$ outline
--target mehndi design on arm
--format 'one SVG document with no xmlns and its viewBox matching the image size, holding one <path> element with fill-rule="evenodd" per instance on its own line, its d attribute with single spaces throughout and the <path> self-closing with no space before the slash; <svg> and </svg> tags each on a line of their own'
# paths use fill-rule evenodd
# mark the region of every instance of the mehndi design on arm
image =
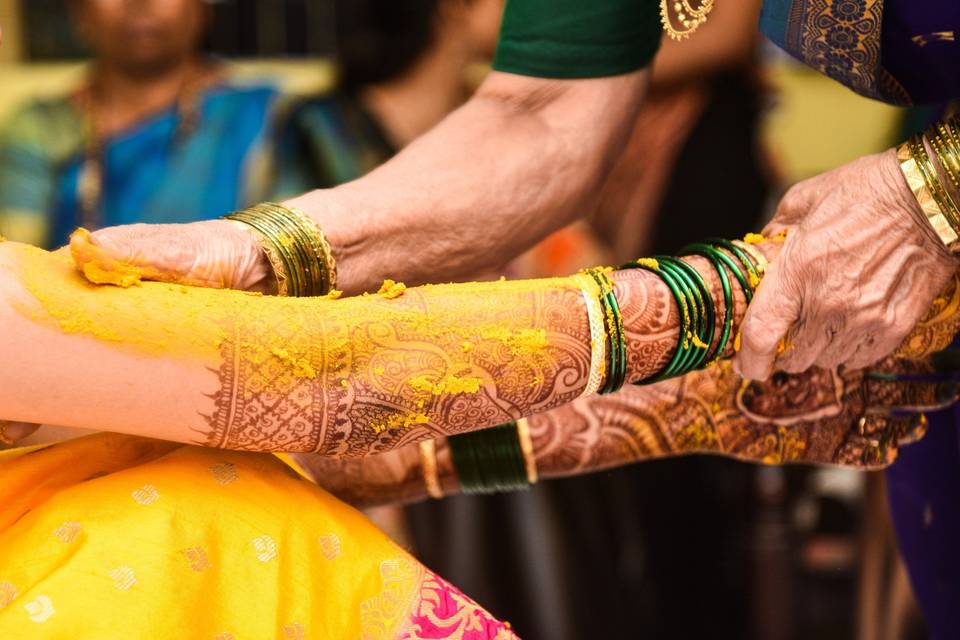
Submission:
<svg viewBox="0 0 960 640">
<path fill-rule="evenodd" d="M 215 407 L 200 430 L 203 445 L 235 449 L 313 451 L 336 456 L 358 456 L 403 446 L 438 432 L 453 433 L 502 422 L 569 402 L 581 393 L 590 367 L 589 328 L 578 289 L 562 279 L 548 285 L 527 282 L 457 285 L 411 289 L 395 300 L 369 296 L 316 306 L 291 306 L 285 314 L 238 320 L 220 347 L 219 388 L 213 397 Z M 497 303 L 487 304 L 496 295 Z"/>
</svg>

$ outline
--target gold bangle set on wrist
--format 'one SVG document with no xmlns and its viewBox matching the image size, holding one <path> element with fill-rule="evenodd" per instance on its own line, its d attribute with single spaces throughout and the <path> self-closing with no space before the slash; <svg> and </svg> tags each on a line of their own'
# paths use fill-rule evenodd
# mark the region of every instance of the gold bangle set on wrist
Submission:
<svg viewBox="0 0 960 640">
<path fill-rule="evenodd" d="M 913 136 L 898 148 L 897 156 L 901 171 L 929 223 L 945 246 L 953 253 L 960 253 L 960 206 L 957 199 L 960 193 L 960 122 L 954 117 L 930 127 L 926 132 Z M 940 177 L 946 175 L 946 185 Z M 933 152 L 928 154 L 927 143 Z"/>
<path fill-rule="evenodd" d="M 260 238 L 263 250 L 276 276 L 278 295 L 296 297 L 325 295 L 335 289 L 337 276 L 336 265 L 330 245 L 320 228 L 307 215 L 295 208 L 275 203 L 265 202 L 229 214 L 225 218 L 243 223 L 253 229 Z"/>
</svg>

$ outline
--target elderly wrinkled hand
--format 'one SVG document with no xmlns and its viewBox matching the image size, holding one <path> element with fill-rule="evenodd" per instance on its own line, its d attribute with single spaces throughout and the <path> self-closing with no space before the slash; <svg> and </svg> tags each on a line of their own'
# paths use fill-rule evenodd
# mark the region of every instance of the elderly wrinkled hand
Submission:
<svg viewBox="0 0 960 640">
<path fill-rule="evenodd" d="M 185 224 L 133 224 L 106 228 L 90 233 L 80 230 L 71 237 L 70 249 L 78 266 L 93 283 L 127 285 L 143 280 L 153 280 L 195 286 L 271 292 L 275 284 L 269 264 L 265 259 L 260 244 L 247 226 L 228 220 L 212 220 Z"/>
<path fill-rule="evenodd" d="M 782 252 L 771 265 L 748 310 L 742 328 L 741 348 L 734 363 L 740 374 L 749 379 L 766 380 L 774 369 L 797 373 L 813 366 L 832 368 L 841 364 L 862 369 L 894 351 L 924 314 L 960 264 L 947 250 L 930 226 L 900 172 L 894 150 L 861 159 L 793 187 L 783 199 L 765 235 L 789 230 Z"/>
</svg>

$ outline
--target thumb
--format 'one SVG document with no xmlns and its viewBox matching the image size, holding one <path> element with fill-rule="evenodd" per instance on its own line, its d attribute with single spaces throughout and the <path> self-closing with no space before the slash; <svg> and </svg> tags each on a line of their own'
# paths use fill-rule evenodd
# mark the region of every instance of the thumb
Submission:
<svg viewBox="0 0 960 640">
<path fill-rule="evenodd" d="M 799 294 L 792 287 L 785 285 L 789 281 L 785 276 L 783 262 L 773 262 L 756 292 L 741 325 L 740 348 L 734 358 L 734 368 L 742 377 L 753 380 L 765 380 L 771 374 L 780 344 L 799 315 L 800 305 Z"/>
<path fill-rule="evenodd" d="M 799 183 L 787 191 L 778 204 L 772 219 L 763 229 L 763 235 L 771 237 L 795 227 L 805 218 L 807 214 L 816 203 L 818 198 L 816 190 L 808 188 L 804 183 Z"/>
<path fill-rule="evenodd" d="M 70 238 L 70 249 L 77 267 L 93 283 L 132 286 L 143 280 L 151 280 L 206 287 L 251 289 L 268 282 L 271 272 L 254 235 L 239 223 L 221 219 L 187 224 L 139 224 L 110 227 L 94 232 L 79 228 Z"/>
</svg>

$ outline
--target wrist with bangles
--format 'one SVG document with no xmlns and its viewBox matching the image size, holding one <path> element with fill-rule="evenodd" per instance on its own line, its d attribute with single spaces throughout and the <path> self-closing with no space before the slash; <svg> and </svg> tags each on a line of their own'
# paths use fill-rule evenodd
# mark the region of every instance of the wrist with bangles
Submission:
<svg viewBox="0 0 960 640">
<path fill-rule="evenodd" d="M 331 247 L 320 227 L 304 213 L 292 207 L 275 203 L 265 202 L 228 214 L 225 219 L 242 223 L 251 229 L 258 238 L 262 249 L 273 270 L 278 295 L 295 297 L 328 295 L 335 289 L 337 277 L 336 264 Z"/>
<path fill-rule="evenodd" d="M 915 135 L 898 147 L 897 158 L 902 174 L 929 224 L 945 247 L 953 254 L 960 254 L 960 120 L 955 116 L 931 126 L 925 132 Z"/>
<path fill-rule="evenodd" d="M 692 266 L 680 258 L 668 256 L 640 259 L 622 266 L 620 270 L 639 269 L 653 273 L 661 279 L 670 291 L 679 311 L 680 321 L 677 344 L 670 360 L 660 371 L 632 384 L 651 384 L 704 368 L 721 357 L 729 356 L 735 309 L 735 287 L 739 287 L 744 298 L 749 302 L 766 269 L 767 263 L 762 254 L 747 243 L 717 239 L 691 245 L 680 252 L 682 256 L 704 258 L 717 273 L 723 296 L 722 322 L 717 332 L 718 315 L 710 287 L 703 276 Z M 522 419 L 499 426 L 446 438 L 452 465 L 463 493 L 492 493 L 526 488 L 537 479 L 536 463 L 527 421 Z M 591 365 L 583 395 L 616 393 L 627 381 L 627 344 L 622 315 L 610 269 L 589 269 L 578 276 L 589 320 L 591 340 Z M 420 444 L 423 479 L 428 495 L 436 499 L 444 496 L 439 480 L 435 442 L 427 441 Z"/>
</svg>

